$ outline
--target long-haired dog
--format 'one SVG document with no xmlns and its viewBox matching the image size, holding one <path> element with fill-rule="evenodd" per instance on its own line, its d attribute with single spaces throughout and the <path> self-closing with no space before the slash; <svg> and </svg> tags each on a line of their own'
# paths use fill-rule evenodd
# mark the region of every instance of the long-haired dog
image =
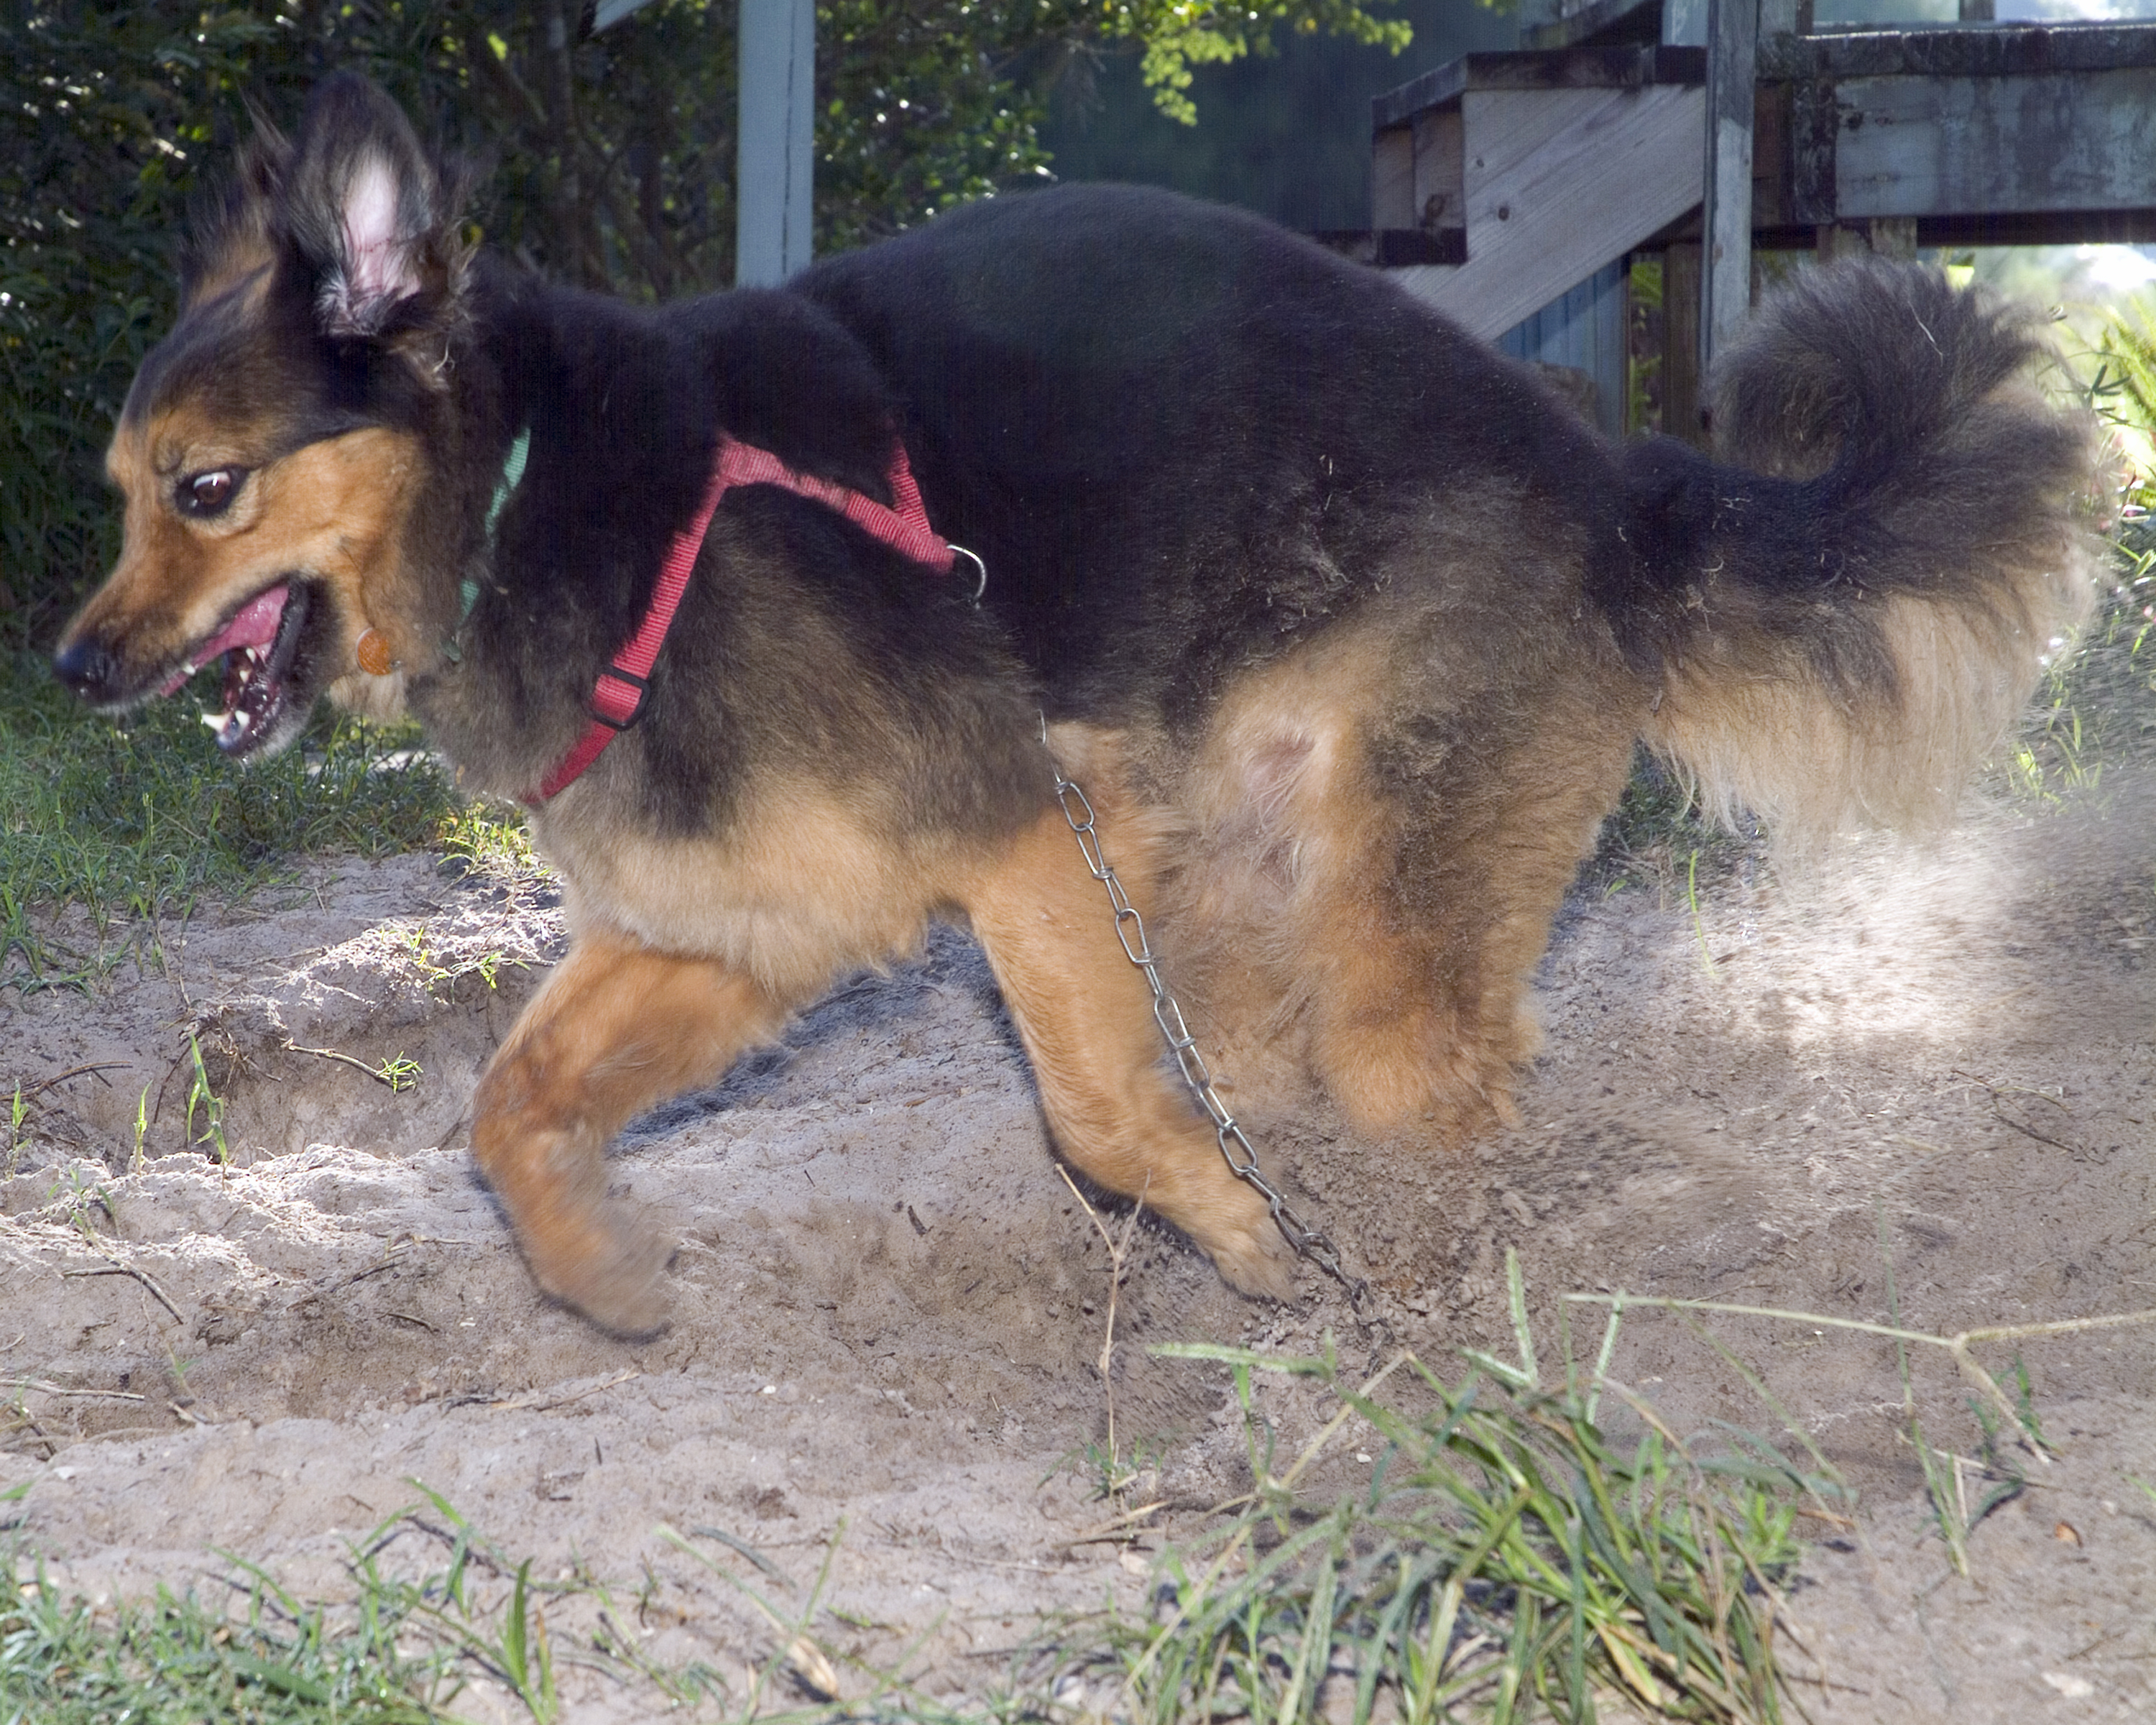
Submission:
<svg viewBox="0 0 2156 1725">
<path fill-rule="evenodd" d="M 319 87 L 294 138 L 260 137 L 186 254 L 182 316 L 135 380 L 108 457 L 126 512 L 124 554 L 58 646 L 58 674 L 98 709 L 126 709 L 223 657 L 222 748 L 241 757 L 289 744 L 320 694 L 372 714 L 416 713 L 471 790 L 521 798 L 567 888 L 573 942 L 477 1086 L 472 1142 L 541 1286 L 606 1327 L 635 1333 L 660 1321 L 664 1248 L 607 1208 L 604 1147 L 630 1115 L 716 1076 L 844 973 L 915 948 L 931 918 L 963 919 L 994 967 L 1062 1153 L 1109 1189 L 1142 1195 L 1247 1291 L 1288 1286 L 1284 1243 L 1163 1063 L 1147 994 L 1053 794 L 1057 765 L 1081 783 L 1211 1060 L 1250 1094 L 1291 1098 L 1310 1081 L 1358 1124 L 1451 1145 L 1496 1118 L 1536 1039 L 1525 991 L 1563 896 L 1645 741 L 1720 808 L 1748 807 L 1785 834 L 1936 818 L 2010 721 L 2090 592 L 2095 447 L 2086 416 L 2049 405 L 2030 380 L 2045 350 L 2025 319 L 1929 271 L 1872 266 L 1811 275 L 1765 311 L 1717 380 L 1724 465 L 1673 441 L 1604 442 L 1530 376 L 1370 273 L 1250 217 L 1148 191 L 1080 187 L 988 202 L 813 269 L 789 285 L 647 309 L 552 286 L 465 243 L 458 188 L 380 92 L 342 76 Z"/>
</svg>

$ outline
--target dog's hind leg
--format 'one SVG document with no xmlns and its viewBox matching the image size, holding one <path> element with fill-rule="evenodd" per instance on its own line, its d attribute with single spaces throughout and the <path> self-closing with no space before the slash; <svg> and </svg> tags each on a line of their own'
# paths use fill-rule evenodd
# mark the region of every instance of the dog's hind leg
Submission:
<svg viewBox="0 0 2156 1725">
<path fill-rule="evenodd" d="M 652 1332 L 665 1321 L 665 1301 L 659 1279 L 672 1244 L 632 1229 L 605 1204 L 605 1146 L 627 1119 L 663 1098 L 716 1080 L 745 1046 L 777 1034 L 785 1012 L 754 983 L 712 961 L 668 955 L 616 935 L 583 933 L 531 1002 L 489 1065 L 475 1094 L 472 1147 L 484 1173 L 508 1209 L 518 1242 L 540 1286 L 607 1328 L 629 1336 Z"/>
<path fill-rule="evenodd" d="M 1565 892 L 1625 780 L 1632 747 L 1628 728 L 1609 722 L 1606 703 L 1588 689 L 1555 680 L 1528 699 L 1479 706 L 1471 712 L 1386 718 L 1363 738 L 1363 758 L 1341 774 L 1313 812 L 1325 827 L 1324 866 L 1304 883 L 1298 918 L 1310 957 L 1312 1059 L 1331 1093 L 1357 1124 L 1371 1130 L 1414 1129 L 1455 1145 L 1493 1121 L 1511 1120 L 1512 1076 L 1540 1040 L 1527 993 Z"/>
<path fill-rule="evenodd" d="M 1203 1246 L 1229 1282 L 1245 1292 L 1284 1298 L 1291 1291 L 1291 1253 L 1258 1193 L 1229 1170 L 1211 1129 L 1167 1068 L 1146 982 L 1122 952 L 1106 895 L 1089 873 L 1063 815 L 1052 809 L 976 875 L 964 904 L 999 982 L 1031 1061 L 1045 1114 L 1059 1147 L 1072 1163 L 1112 1191 L 1137 1197 Z M 1141 911 L 1147 906 L 1147 847 L 1128 824 L 1117 827 L 1106 780 L 1087 779 L 1110 861 Z"/>
</svg>

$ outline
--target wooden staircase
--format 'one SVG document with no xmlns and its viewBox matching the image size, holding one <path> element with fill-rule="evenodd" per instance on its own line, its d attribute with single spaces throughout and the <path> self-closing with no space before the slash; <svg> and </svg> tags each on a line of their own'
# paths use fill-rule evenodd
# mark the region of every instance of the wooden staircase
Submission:
<svg viewBox="0 0 2156 1725">
<path fill-rule="evenodd" d="M 1722 249 L 1735 259 L 1734 314 L 1742 319 L 1748 253 L 2156 241 L 2156 23 L 1988 24 L 1809 30 L 1810 0 L 1707 0 L 1712 8 L 1758 8 L 1756 34 L 1748 13 L 1724 13 L 1712 49 L 1661 42 L 1663 28 L 1697 36 L 1703 8 L 1693 0 L 1590 0 L 1529 34 L 1537 49 L 1467 56 L 1376 99 L 1373 106 L 1373 229 L 1362 254 L 1484 340 L 1594 373 L 1604 429 L 1625 430 L 1624 259 L 1646 252 L 1666 260 L 1665 422 L 1678 430 L 1697 424 L 1698 296 L 1720 270 L 1727 328 L 1732 284 Z M 1707 196 L 1710 69 L 1723 95 L 1717 136 L 1724 165 Z"/>
<path fill-rule="evenodd" d="M 1458 262 L 1403 266 L 1394 277 L 1481 337 L 1492 341 L 1612 261 L 1643 245 L 1702 203 L 1704 66 L 1698 51 L 1648 49 L 1580 57 L 1563 69 L 1582 82 L 1554 90 L 1538 84 L 1543 55 L 1473 55 L 1445 69 L 1459 86 L 1378 134 L 1373 190 L 1377 227 L 1432 226 L 1456 236 Z M 1667 59 L 1668 82 L 1650 80 L 1656 59 Z"/>
</svg>

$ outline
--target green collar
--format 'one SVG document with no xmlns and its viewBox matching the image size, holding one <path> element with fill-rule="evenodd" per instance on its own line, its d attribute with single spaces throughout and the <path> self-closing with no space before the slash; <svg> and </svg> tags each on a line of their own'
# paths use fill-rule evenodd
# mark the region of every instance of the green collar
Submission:
<svg viewBox="0 0 2156 1725">
<path fill-rule="evenodd" d="M 520 431 L 510 449 L 495 490 L 487 518 L 486 529 L 490 540 L 493 537 L 500 518 L 511 495 L 523 476 L 528 457 L 531 439 L 530 429 L 526 427 Z"/>
<path fill-rule="evenodd" d="M 529 427 L 521 429 L 508 451 L 491 500 L 486 520 L 486 531 L 490 542 L 494 539 L 500 518 L 524 474 L 528 459 L 531 439 Z M 480 593 L 478 581 L 468 577 L 460 583 L 460 624 L 470 617 Z M 443 655 L 452 663 L 461 662 L 461 650 L 454 635 L 442 643 Z"/>
</svg>

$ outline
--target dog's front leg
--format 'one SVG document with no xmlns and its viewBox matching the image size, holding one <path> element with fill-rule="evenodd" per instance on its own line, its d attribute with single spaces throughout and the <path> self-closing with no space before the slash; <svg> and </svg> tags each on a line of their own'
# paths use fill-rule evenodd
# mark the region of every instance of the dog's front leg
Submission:
<svg viewBox="0 0 2156 1725">
<path fill-rule="evenodd" d="M 605 1146 L 628 1118 L 662 1099 L 716 1079 L 745 1046 L 777 1033 L 784 1011 L 755 984 L 715 962 L 660 952 L 619 935 L 581 934 L 491 1060 L 475 1094 L 472 1147 L 484 1173 L 508 1209 L 519 1245 L 540 1286 L 605 1327 L 624 1335 L 649 1334 L 664 1322 L 666 1301 L 659 1280 L 673 1243 L 631 1227 L 605 1204 Z"/>
<path fill-rule="evenodd" d="M 1285 1299 L 1292 1291 L 1291 1255 L 1262 1198 L 1229 1168 L 1212 1129 L 1165 1068 L 1148 986 L 1119 945 L 1112 912 L 1099 884 L 1091 878 L 1062 813 L 1053 809 L 1018 837 L 973 882 L 965 905 L 1029 1055 L 1046 1120 L 1064 1155 L 1110 1190 L 1136 1197 L 1182 1230 L 1209 1254 L 1227 1281 L 1245 1292 Z M 1112 857 L 1126 889 L 1142 907 L 1146 873 L 1139 850 L 1126 846 L 1127 854 Z M 1103 816 L 1103 839 L 1112 852 L 1117 835 Z"/>
</svg>

